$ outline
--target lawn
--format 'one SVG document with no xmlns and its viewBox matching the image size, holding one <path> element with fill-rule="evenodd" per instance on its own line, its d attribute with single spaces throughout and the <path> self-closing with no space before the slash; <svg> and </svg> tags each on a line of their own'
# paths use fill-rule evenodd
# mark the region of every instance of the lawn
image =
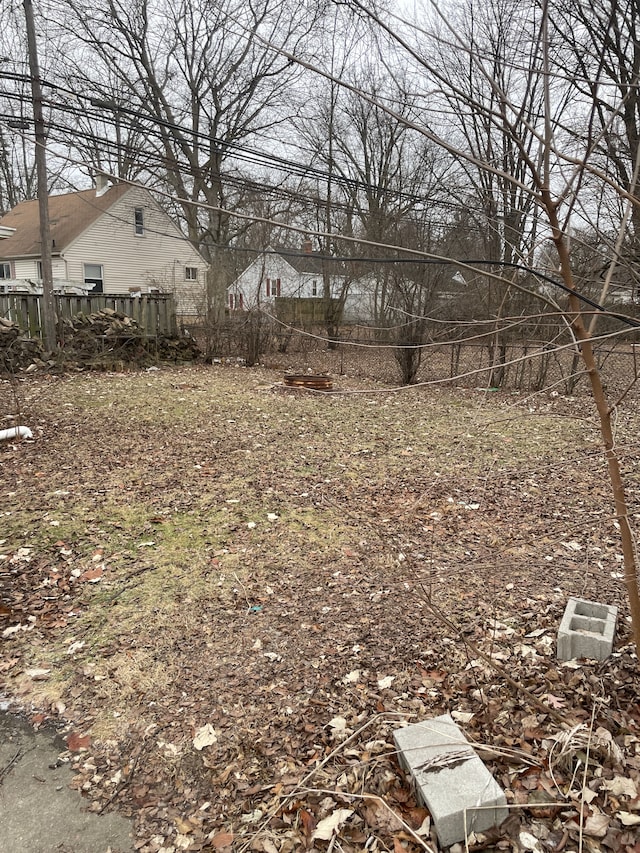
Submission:
<svg viewBox="0 0 640 853">
<path fill-rule="evenodd" d="M 503 833 L 472 839 L 474 849 L 521 849 L 523 832 L 547 851 L 578 843 L 582 789 L 591 791 L 581 817 L 585 849 L 634 850 L 640 770 L 638 676 L 621 576 L 621 557 L 604 462 L 589 400 L 430 387 L 394 391 L 353 379 L 336 381 L 336 394 L 284 390 L 275 371 L 215 365 L 114 374 L 37 377 L 0 385 L 1 416 L 16 414 L 34 432 L 35 441 L 0 445 L 0 579 L 3 640 L 0 691 L 40 721 L 50 717 L 66 727 L 76 779 L 94 809 L 116 808 L 135 816 L 139 850 L 334 851 L 435 849 L 426 811 L 417 804 L 393 753 L 392 731 L 404 723 L 452 712 L 516 807 Z M 560 666 L 554 657 L 557 628 L 569 594 L 620 606 L 615 655 L 602 665 Z M 631 402 L 619 417 L 617 440 L 634 512 L 640 512 L 639 416 Z M 329 841 L 317 837 L 317 824 L 343 808 L 353 812 Z M 601 780 L 627 778 L 631 786 L 614 796 Z M 558 808 L 532 808 L 537 800 L 558 800 Z"/>
</svg>

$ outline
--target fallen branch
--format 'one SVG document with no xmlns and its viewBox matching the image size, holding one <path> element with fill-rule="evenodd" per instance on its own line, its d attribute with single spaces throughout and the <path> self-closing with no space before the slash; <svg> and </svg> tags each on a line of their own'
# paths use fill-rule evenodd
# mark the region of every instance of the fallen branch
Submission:
<svg viewBox="0 0 640 853">
<path fill-rule="evenodd" d="M 267 827 L 269 823 L 284 806 L 300 794 L 304 789 L 308 781 L 334 757 L 338 754 L 350 743 L 354 740 L 367 728 L 382 718 L 389 717 L 400 717 L 415 716 L 411 714 L 385 712 L 376 715 L 365 723 L 351 735 L 343 741 L 333 750 L 297 784 L 291 792 L 281 799 L 276 807 L 265 817 L 260 826 L 256 831 L 236 853 L 245 853 L 251 846 L 260 833 Z"/>
<path fill-rule="evenodd" d="M 22 757 L 25 754 L 23 750 L 19 749 L 15 754 L 9 761 L 0 771 L 0 785 L 3 784 L 5 776 L 7 776 L 15 765 Z"/>
<path fill-rule="evenodd" d="M 358 799 L 368 801 L 375 801 L 384 807 L 398 822 L 402 827 L 423 849 L 429 853 L 435 853 L 434 849 L 427 844 L 389 805 L 382 797 L 372 794 L 358 794 L 339 791 L 334 791 L 327 789 L 317 789 L 311 788 L 298 792 L 304 794 L 323 794 L 338 798 L 343 798 Z"/>
</svg>

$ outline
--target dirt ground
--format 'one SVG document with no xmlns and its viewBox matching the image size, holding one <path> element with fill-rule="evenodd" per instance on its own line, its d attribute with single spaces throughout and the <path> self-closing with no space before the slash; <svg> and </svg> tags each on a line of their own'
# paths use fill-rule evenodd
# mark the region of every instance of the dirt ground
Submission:
<svg viewBox="0 0 640 853">
<path fill-rule="evenodd" d="M 395 756 L 392 732 L 402 725 L 450 712 L 476 746 L 513 807 L 502 828 L 470 838 L 469 849 L 560 851 L 581 848 L 640 853 L 639 667 L 633 649 L 610 492 L 590 400 L 429 387 L 398 390 L 341 377 L 333 394 L 284 390 L 281 372 L 216 365 L 113 374 L 29 378 L 0 387 L 5 424 L 25 423 L 35 440 L 0 446 L 0 577 L 3 654 L 0 664 L 0 692 L 39 725 L 52 722 L 61 727 L 77 786 L 94 812 L 117 810 L 135 821 L 136 848 L 144 853 L 187 851 L 411 851 L 439 849 L 427 811 L 416 801 Z M 605 663 L 555 661 L 555 635 L 569 594 L 619 606 L 615 652 Z M 617 440 L 634 516 L 640 515 L 639 413 L 631 398 L 617 420 Z"/>
</svg>

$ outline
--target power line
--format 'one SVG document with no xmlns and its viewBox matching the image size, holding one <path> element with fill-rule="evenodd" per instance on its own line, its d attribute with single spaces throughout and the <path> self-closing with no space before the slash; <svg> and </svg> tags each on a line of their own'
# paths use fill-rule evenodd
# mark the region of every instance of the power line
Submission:
<svg viewBox="0 0 640 853">
<path fill-rule="evenodd" d="M 397 251 L 412 252 L 411 258 L 363 258 L 324 256 L 324 260 L 369 263 L 407 263 L 452 265 L 469 268 L 480 266 L 502 267 L 527 272 L 574 296 L 584 303 L 604 314 L 611 316 L 632 327 L 640 327 L 640 322 L 625 315 L 614 313 L 590 298 L 543 273 L 521 264 L 483 259 L 452 259 L 399 246 L 393 246 L 359 238 L 334 234 L 328 235 L 334 240 L 345 240 Z M 309 229 L 292 226 L 262 217 L 247 216 L 234 211 L 226 210 L 190 200 L 177 198 L 167 193 L 161 193 L 179 204 L 192 204 L 201 208 L 214 209 L 239 218 L 248 218 L 254 221 L 267 221 L 277 227 L 307 233 Z M 155 118 L 158 124 L 176 128 L 180 127 Z M 144 118 L 143 115 L 123 108 L 123 112 Z"/>
<path fill-rule="evenodd" d="M 258 150 L 249 146 L 215 137 L 191 127 L 174 122 L 170 122 L 159 116 L 144 113 L 130 109 L 113 101 L 105 100 L 82 94 L 50 82 L 43 81 L 43 85 L 53 90 L 63 92 L 81 100 L 88 101 L 92 107 L 104 108 L 116 114 L 121 114 L 153 124 L 160 128 L 170 129 L 217 146 L 220 151 L 229 150 L 235 159 L 255 165 L 277 169 L 291 175 L 314 178 L 324 181 L 329 179 L 347 188 L 354 190 L 381 192 L 396 199 L 423 203 L 427 201 L 424 196 L 375 184 L 322 169 L 271 153 Z M 104 114 L 71 105 L 61 100 L 45 99 L 44 103 L 51 109 L 74 115 L 77 118 L 93 119 L 109 123 Z M 27 100 L 23 94 L 5 91 L 0 93 L 8 98 L 23 102 Z M 120 125 L 130 131 L 144 131 L 134 123 Z M 309 149 L 302 149 L 311 154 L 317 153 Z M 17 75 L 7 75 L 11 80 Z M 19 79 L 28 79 L 22 74 Z M 6 76 L 0 71 L 0 78 Z M 110 123 L 115 125 L 115 119 Z M 192 163 L 188 166 L 193 169 Z"/>
<path fill-rule="evenodd" d="M 181 166 L 191 174 L 209 175 L 214 178 L 224 178 L 225 184 L 238 188 L 306 202 L 310 200 L 309 193 L 290 189 L 284 186 L 274 186 L 228 172 L 223 173 L 199 169 L 189 162 L 183 162 Z M 334 182 L 350 188 L 357 185 L 360 189 L 373 190 L 398 199 L 424 204 L 430 200 L 423 196 L 363 182 L 356 179 L 342 178 L 338 173 L 332 176 Z M 116 151 L 136 153 L 140 150 L 131 145 L 75 128 L 74 135 Z M 62 104 L 55 104 L 54 108 L 78 117 L 107 121 L 103 116 L 95 113 L 87 114 L 79 109 Z M 333 201 L 334 208 L 343 212 L 353 212 L 353 206 L 344 201 Z M 234 153 L 234 158 L 244 160 L 255 165 L 269 165 L 266 159 L 257 161 L 248 156 L 243 158 Z M 50 119 L 47 125 L 62 132 L 68 132 L 68 126 L 54 122 Z M 157 156 L 161 164 L 166 168 L 168 164 L 167 155 L 154 155 L 147 152 L 147 158 Z M 134 132 L 143 132 L 141 128 L 133 124 L 127 124 L 124 129 Z M 440 207 L 455 209 L 453 205 L 441 199 L 437 202 Z M 319 196 L 312 202 L 318 205 L 326 205 L 326 200 Z M 23 97 L 14 93 L 6 93 L 7 97 L 23 101 Z M 14 122 L 14 116 L 2 115 L 9 122 Z M 172 160 L 171 166 L 176 167 L 180 166 L 180 161 Z M 411 221 L 404 215 L 397 222 Z M 304 169 L 298 173 L 301 177 L 306 177 Z M 291 169 L 287 169 L 287 174 L 291 175 Z M 263 158 L 270 157 L 264 153 Z M 251 153 L 254 149 L 246 149 Z M 328 177 L 327 171 L 323 176 Z"/>
<path fill-rule="evenodd" d="M 640 321 L 628 316 L 611 311 L 591 298 L 538 270 L 521 264 L 478 258 L 445 258 L 441 256 L 424 257 L 427 253 L 398 246 L 393 247 L 383 244 L 376 244 L 371 241 L 337 235 L 332 235 L 334 240 L 351 240 L 388 249 L 392 248 L 399 252 L 417 252 L 410 257 L 344 256 L 326 255 L 314 253 L 312 257 L 321 262 L 360 264 L 398 264 L 452 266 L 463 268 L 486 267 L 501 267 L 521 271 L 540 279 L 574 296 L 600 313 L 618 320 L 624 324 L 634 328 L 640 328 Z M 279 250 L 261 249 L 237 249 L 232 246 L 222 247 L 215 246 L 230 251 L 242 251 L 302 258 L 309 258 L 308 253 L 283 249 Z M 299 231 L 306 230 L 273 221 L 274 226 Z M 194 203 L 174 196 L 169 196 L 175 203 Z M 242 216 L 236 212 L 224 211 L 233 216 Z M 125 181 L 133 186 L 140 186 L 131 181 Z M 107 212 L 113 219 L 121 218 Z M 201 207 L 209 207 L 200 203 L 195 203 Z M 172 236 L 159 231 L 166 236 Z"/>
<path fill-rule="evenodd" d="M 209 174 L 215 178 L 224 177 L 225 185 L 237 188 L 305 202 L 310 200 L 309 193 L 290 189 L 281 185 L 276 187 L 262 182 L 225 172 L 222 177 L 219 172 L 214 171 Z M 343 178 L 338 174 L 333 174 L 334 183 L 348 187 L 358 184 L 361 189 L 379 191 L 388 196 L 424 204 L 429 200 L 423 196 L 366 183 L 355 179 Z M 108 119 L 102 114 L 71 106 L 61 102 L 49 102 L 53 108 L 69 113 L 75 116 L 109 123 Z M 94 133 L 83 132 L 76 129 L 74 133 L 95 144 L 99 143 L 117 151 L 124 150 L 136 153 L 136 149 L 117 143 L 105 137 L 99 137 Z M 248 151 L 248 155 L 243 158 L 237 154 L 233 155 L 235 159 L 241 159 L 254 165 L 265 166 L 274 165 L 268 160 L 272 155 L 236 144 L 237 148 Z M 165 126 L 171 127 L 187 134 L 195 133 L 209 141 L 209 137 L 184 126 L 164 121 Z M 89 98 L 57 84 L 47 83 L 50 88 L 70 94 L 76 98 Z M 165 155 L 156 155 L 164 168 L 180 166 L 179 160 L 173 160 L 170 165 Z M 288 164 L 287 175 L 293 174 L 293 169 L 297 164 L 293 161 L 279 158 L 280 162 L 274 168 L 282 168 L 282 163 Z M 344 212 L 351 212 L 352 208 L 347 202 L 336 201 L 333 207 Z M 192 174 L 207 174 L 188 162 L 182 166 Z M 129 109 L 131 115 L 142 118 L 146 122 L 153 122 L 155 118 Z M 144 132 L 135 122 L 123 125 L 125 129 L 131 132 Z M 454 205 L 440 198 L 437 203 L 443 209 L 456 209 Z M 50 124 L 63 132 L 67 132 L 67 125 L 59 124 Z M 318 205 L 325 204 L 326 200 L 319 196 L 312 201 Z M 109 108 L 124 111 L 116 104 L 108 102 Z M 20 100 L 23 96 L 10 93 L 6 93 L 8 97 L 14 97 Z M 408 218 L 401 217 L 397 222 L 412 221 Z M 321 172 L 323 177 L 328 178 L 330 172 Z M 478 215 L 483 216 L 483 209 L 477 208 Z M 8 75 L 25 79 L 25 75 Z M 261 156 L 261 160 L 254 159 L 255 154 Z M 305 177 L 303 173 L 298 172 L 298 176 Z M 147 152 L 147 157 L 155 156 Z"/>
</svg>

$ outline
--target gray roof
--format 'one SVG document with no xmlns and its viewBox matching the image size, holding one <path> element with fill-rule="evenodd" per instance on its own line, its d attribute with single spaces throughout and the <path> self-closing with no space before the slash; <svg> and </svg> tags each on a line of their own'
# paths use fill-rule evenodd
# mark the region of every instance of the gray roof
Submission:
<svg viewBox="0 0 640 853">
<path fill-rule="evenodd" d="M 322 276 L 325 269 L 331 275 L 344 275 L 344 263 L 332 259 L 318 253 L 304 252 L 294 252 L 290 250 L 276 250 L 275 253 L 281 255 L 298 273 Z"/>
</svg>

